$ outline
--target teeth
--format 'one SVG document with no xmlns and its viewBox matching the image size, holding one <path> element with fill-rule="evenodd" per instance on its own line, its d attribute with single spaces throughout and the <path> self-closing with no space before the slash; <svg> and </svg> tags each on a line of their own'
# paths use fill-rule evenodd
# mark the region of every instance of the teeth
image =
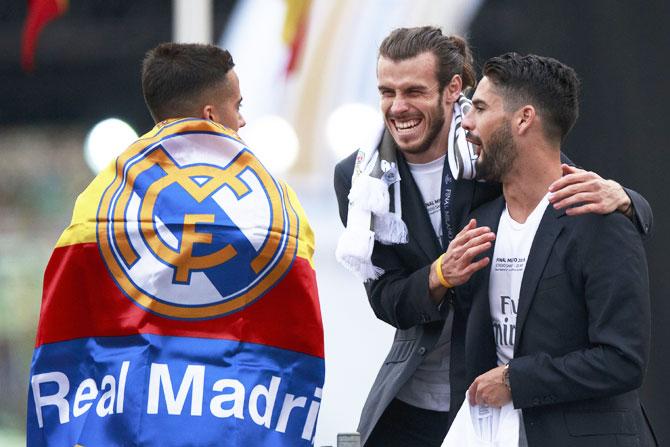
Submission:
<svg viewBox="0 0 670 447">
<path fill-rule="evenodd" d="M 412 128 L 418 125 L 420 121 L 418 120 L 408 120 L 410 121 L 406 121 L 400 122 L 396 121 L 396 126 L 398 130 L 404 130 Z"/>
</svg>

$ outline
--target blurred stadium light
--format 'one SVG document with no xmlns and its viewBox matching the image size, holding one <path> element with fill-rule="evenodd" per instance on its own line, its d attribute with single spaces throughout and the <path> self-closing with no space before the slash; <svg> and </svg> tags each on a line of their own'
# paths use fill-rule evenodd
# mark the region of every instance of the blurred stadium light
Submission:
<svg viewBox="0 0 670 447">
<path fill-rule="evenodd" d="M 127 123 L 117 118 L 108 118 L 98 123 L 90 130 L 85 139 L 84 144 L 84 158 L 87 164 L 94 174 L 98 173 L 120 154 L 128 146 L 137 139 L 138 135 L 136 131 Z"/>
<path fill-rule="evenodd" d="M 378 109 L 367 104 L 355 103 L 348 103 L 340 106 L 333 111 L 327 120 L 327 140 L 337 159 L 342 159 L 358 149 L 370 150 L 377 145 L 384 126 L 381 114 Z"/>
<path fill-rule="evenodd" d="M 294 129 L 286 119 L 276 115 L 264 115 L 253 120 L 239 131 L 240 135 L 259 159 L 275 173 L 279 175 L 285 175 L 294 164 L 299 154 L 299 141 Z"/>
</svg>

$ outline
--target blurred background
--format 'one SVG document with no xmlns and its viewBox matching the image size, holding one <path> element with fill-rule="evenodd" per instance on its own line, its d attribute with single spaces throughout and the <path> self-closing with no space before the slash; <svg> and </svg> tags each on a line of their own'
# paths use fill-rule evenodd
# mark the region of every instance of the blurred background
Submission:
<svg viewBox="0 0 670 447">
<path fill-rule="evenodd" d="M 317 234 L 316 265 L 326 337 L 326 383 L 315 445 L 334 445 L 337 433 L 355 431 L 363 401 L 391 342 L 393 330 L 373 317 L 361 284 L 334 261 L 334 248 L 341 229 L 331 180 L 334 163 L 358 148 L 374 145 L 381 129 L 375 75 L 377 46 L 392 28 L 432 24 L 469 38 L 479 68 L 487 58 L 509 51 L 552 56 L 574 67 L 582 79 L 581 116 L 563 149 L 575 163 L 641 192 L 650 202 L 655 214 L 654 235 L 646 244 L 652 288 L 652 354 L 642 397 L 662 446 L 670 443 L 669 409 L 670 345 L 670 276 L 665 272 L 669 238 L 670 208 L 664 178 L 670 168 L 667 122 L 670 86 L 666 79 L 670 49 L 670 1 L 591 0 L 547 2 L 528 0 L 94 0 L 54 0 L 63 14 L 44 28 L 36 48 L 34 70 L 23 71 L 20 61 L 21 35 L 28 6 L 24 0 L 0 0 L 0 446 L 25 445 L 24 433 L 28 374 L 39 310 L 43 272 L 58 234 L 68 225 L 74 201 L 98 170 L 130 141 L 154 126 L 141 96 L 140 65 L 145 52 L 162 41 L 212 41 L 232 51 L 244 98 L 242 112 L 249 124 L 239 132 L 266 165 L 295 188 Z"/>
</svg>

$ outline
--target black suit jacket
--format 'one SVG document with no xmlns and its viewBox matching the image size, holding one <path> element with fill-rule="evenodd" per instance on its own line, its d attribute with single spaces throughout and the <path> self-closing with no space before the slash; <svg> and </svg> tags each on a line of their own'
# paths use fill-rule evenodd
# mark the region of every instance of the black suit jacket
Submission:
<svg viewBox="0 0 670 447">
<path fill-rule="evenodd" d="M 392 146 L 397 153 L 401 195 L 402 217 L 407 226 L 409 239 L 407 244 L 385 245 L 375 242 L 372 258 L 373 264 L 386 270 L 380 279 L 365 284 L 370 305 L 378 318 L 396 328 L 394 341 L 372 387 L 363 409 L 358 428 L 364 445 L 372 430 L 388 405 L 408 379 L 413 375 L 423 357 L 433 349 L 442 331 L 450 306 L 444 304 L 440 309 L 429 299 L 428 278 L 431 264 L 447 248 L 449 241 L 444 239 L 442 251 L 425 208 L 423 199 L 405 161 L 389 133 L 385 132 L 379 144 Z M 501 189 L 499 184 L 460 180 L 455 182 L 449 203 L 452 219 L 457 231 L 461 229 L 467 221 L 468 214 L 480 205 L 500 196 Z M 465 377 L 464 346 L 465 309 L 453 305 L 455 296 L 452 289 L 446 298 L 455 312 L 452 329 L 450 379 L 452 386 L 451 409 L 458 409 L 464 396 L 459 392 L 453 392 L 455 382 L 462 387 Z M 336 165 L 334 173 L 334 184 L 341 220 L 346 226 L 348 209 L 348 198 L 356 156 L 355 152 Z M 632 198 L 640 233 L 648 234 L 651 228 L 652 216 L 651 209 L 645 199 L 634 191 L 626 190 Z M 393 188 L 389 188 L 393 205 Z M 571 163 L 566 157 L 562 161 Z"/>
<path fill-rule="evenodd" d="M 645 373 L 650 338 L 650 306 L 646 258 L 639 234 L 629 220 L 619 214 L 570 217 L 548 206 L 531 247 L 524 273 L 519 297 L 513 360 L 508 364 L 514 407 L 522 409 L 529 447 L 600 446 L 645 446 L 656 445 L 637 394 Z M 466 379 L 451 385 L 462 393 L 477 376 L 497 366 L 497 362 L 488 293 L 490 264 L 458 290 L 459 301 L 469 312 L 465 339 Z M 473 213 L 480 225 L 488 225 L 495 231 L 505 202 L 502 197 L 481 207 Z M 493 247 L 486 255 L 492 257 Z"/>
</svg>

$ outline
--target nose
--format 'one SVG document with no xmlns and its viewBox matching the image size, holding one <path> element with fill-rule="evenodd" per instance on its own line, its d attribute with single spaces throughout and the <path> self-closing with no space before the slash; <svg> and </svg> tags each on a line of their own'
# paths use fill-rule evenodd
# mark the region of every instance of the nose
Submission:
<svg viewBox="0 0 670 447">
<path fill-rule="evenodd" d="M 470 131 L 474 129 L 474 118 L 473 109 L 475 109 L 471 107 L 463 116 L 461 125 L 463 129 Z"/>
<path fill-rule="evenodd" d="M 400 114 L 405 112 L 409 110 L 409 106 L 407 102 L 404 98 L 397 96 L 392 100 L 392 102 L 391 106 L 389 110 L 391 114 Z"/>
<path fill-rule="evenodd" d="M 238 128 L 241 128 L 245 126 L 246 124 L 246 122 L 242 115 L 239 115 L 238 124 Z"/>
</svg>

